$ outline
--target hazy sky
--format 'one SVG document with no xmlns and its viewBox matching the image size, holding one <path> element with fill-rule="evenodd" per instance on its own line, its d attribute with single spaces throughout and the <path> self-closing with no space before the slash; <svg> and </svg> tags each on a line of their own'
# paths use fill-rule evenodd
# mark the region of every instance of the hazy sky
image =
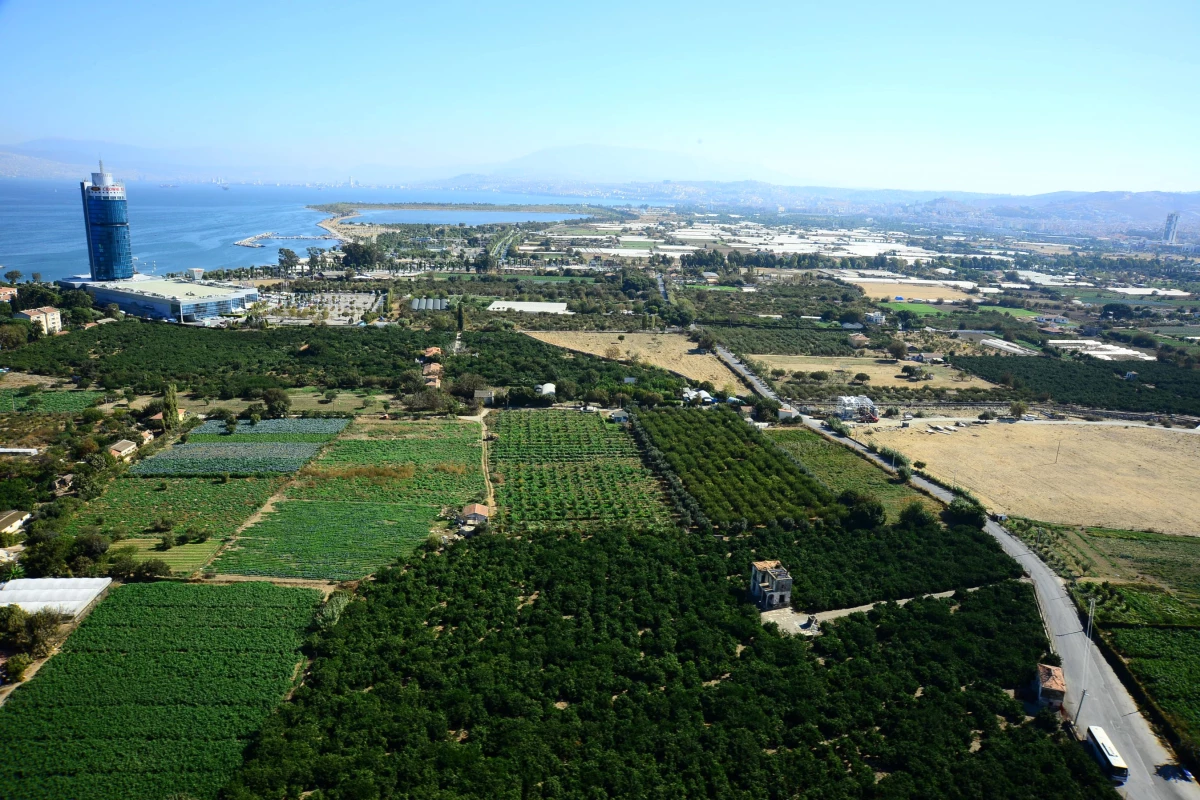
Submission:
<svg viewBox="0 0 1200 800">
<path fill-rule="evenodd" d="M 1147 3 L 870 3 L 609 2 L 605 3 L 177 2 L 0 0 L 0 144 L 49 137 L 111 141 L 151 147 L 208 147 L 236 162 L 353 167 L 364 164 L 445 168 L 445 174 L 520 157 L 543 148 L 595 144 L 672 151 L 751 177 L 792 184 L 1029 193 L 1058 190 L 1200 190 L 1200 2 Z"/>
</svg>

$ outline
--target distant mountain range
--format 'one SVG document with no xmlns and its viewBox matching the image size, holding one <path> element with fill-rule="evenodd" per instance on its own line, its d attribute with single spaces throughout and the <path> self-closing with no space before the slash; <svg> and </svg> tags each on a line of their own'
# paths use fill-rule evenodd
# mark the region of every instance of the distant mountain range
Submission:
<svg viewBox="0 0 1200 800">
<path fill-rule="evenodd" d="M 1026 196 L 977 193 L 797 186 L 772 181 L 771 171 L 762 165 L 717 163 L 686 154 L 635 148 L 583 145 L 544 149 L 507 162 L 472 166 L 451 178 L 441 177 L 456 170 L 426 166 L 361 165 L 354 167 L 303 168 L 240 162 L 213 148 L 157 149 L 90 141 L 47 139 L 0 147 L 0 178 L 76 180 L 86 177 L 101 156 L 125 180 L 207 181 L 219 176 L 230 181 L 309 182 L 340 183 L 353 174 L 360 184 L 403 184 L 410 188 L 491 190 L 692 206 L 731 207 L 816 214 L 870 216 L 911 222 L 974 228 L 1093 235 L 1161 230 L 1168 212 L 1180 212 L 1180 235 L 1200 240 L 1200 192 L 1059 192 Z"/>
</svg>

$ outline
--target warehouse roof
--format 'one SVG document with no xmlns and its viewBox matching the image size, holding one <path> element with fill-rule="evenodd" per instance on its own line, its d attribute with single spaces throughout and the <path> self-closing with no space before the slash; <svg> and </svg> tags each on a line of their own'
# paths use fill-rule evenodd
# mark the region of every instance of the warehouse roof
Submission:
<svg viewBox="0 0 1200 800">
<path fill-rule="evenodd" d="M 488 311 L 511 311 L 535 313 L 569 314 L 566 303 L 558 302 L 541 302 L 507 301 L 496 300 L 488 306 Z"/>
</svg>

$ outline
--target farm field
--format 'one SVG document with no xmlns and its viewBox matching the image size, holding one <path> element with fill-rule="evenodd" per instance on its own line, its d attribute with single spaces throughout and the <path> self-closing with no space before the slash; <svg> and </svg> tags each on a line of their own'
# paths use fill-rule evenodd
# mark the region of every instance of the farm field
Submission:
<svg viewBox="0 0 1200 800">
<path fill-rule="evenodd" d="M 548 344 L 602 357 L 610 347 L 617 347 L 624 359 L 628 350 L 639 355 L 641 363 L 675 372 L 696 383 L 709 381 L 718 389 L 726 389 L 736 394 L 740 391 L 742 385 L 736 376 L 722 361 L 712 354 L 699 355 L 691 351 L 697 346 L 682 334 L 559 332 L 528 331 L 528 335 Z M 625 336 L 622 341 L 617 336 Z"/>
<path fill-rule="evenodd" d="M 407 555 L 430 535 L 433 516 L 429 507 L 412 507 L 393 503 L 331 502 L 286 500 L 276 504 L 223 550 L 210 567 L 216 573 L 342 581 L 358 579 Z"/>
<path fill-rule="evenodd" d="M 952 286 L 928 285 L 921 285 L 860 280 L 849 280 L 845 282 L 859 286 L 869 298 L 889 297 L 889 299 L 899 296 L 904 297 L 907 301 L 911 298 L 919 298 L 923 300 L 959 300 L 970 299 L 972 295 Z"/>
<path fill-rule="evenodd" d="M 1176 729 L 1195 748 L 1200 742 L 1200 628 L 1118 628 L 1108 633 L 1114 646 L 1128 661 L 1129 667 L 1142 685 L 1168 715 Z"/>
<path fill-rule="evenodd" d="M 77 413 L 96 404 L 103 396 L 103 392 L 75 390 L 44 390 L 31 395 L 22 395 L 11 389 L 0 389 L 0 412 L 9 411 L 37 411 L 41 413 Z"/>
<path fill-rule="evenodd" d="M 890 446 L 928 465 L 925 469 L 944 481 L 957 483 L 973 491 L 991 510 L 1058 523 L 1133 530 L 1146 529 L 1177 534 L 1200 535 L 1200 508 L 1194 503 L 1196 485 L 1200 485 L 1200 436 L 1180 429 L 1166 430 L 1142 426 L 1019 423 L 973 426 L 950 435 L 924 433 L 924 428 L 882 428 L 875 433 L 874 441 L 882 446 Z"/>
<path fill-rule="evenodd" d="M 706 325 L 705 330 L 713 334 L 716 339 L 736 353 L 763 353 L 786 355 L 852 356 L 856 350 L 849 343 L 848 332 L 838 329 L 753 327 Z"/>
<path fill-rule="evenodd" d="M 732 412 L 725 409 L 649 409 L 636 413 L 637 423 L 711 523 L 723 527 L 766 524 L 788 518 L 794 521 L 810 518 L 833 499 L 830 494 L 817 480 L 805 473 L 768 439 Z"/>
<path fill-rule="evenodd" d="M 871 494 L 883 504 L 890 521 L 896 521 L 901 510 L 911 502 L 919 502 L 936 514 L 943 506 L 935 500 L 913 489 L 906 484 L 899 484 L 890 479 L 887 473 L 856 455 L 847 448 L 827 440 L 815 432 L 800 428 L 791 429 L 775 428 L 767 430 L 768 437 L 780 447 L 790 453 L 837 495 L 848 490 Z"/>
<path fill-rule="evenodd" d="M 299 646 L 321 595 L 311 590 L 279 588 L 259 582 L 217 587 L 161 582 L 115 587 L 28 684 L 17 689 L 0 710 L 0 795 L 13 800 L 164 798 L 182 793 L 199 800 L 212 800 L 242 762 L 242 754 L 249 741 L 288 690 L 301 657 Z"/>
<path fill-rule="evenodd" d="M 478 423 L 461 421 L 394 421 L 362 419 L 344 430 L 341 437 L 327 445 L 319 458 L 304 468 L 283 490 L 285 498 L 247 528 L 213 562 L 212 569 L 219 573 L 335 580 L 358 579 L 408 555 L 415 546 L 427 538 L 443 510 L 455 510 L 472 500 L 487 500 L 482 463 L 481 429 Z"/>
<path fill-rule="evenodd" d="M 661 486 L 642 462 L 628 431 L 596 414 L 551 410 L 543 411 L 506 411 L 489 418 L 489 426 L 499 438 L 488 447 L 500 522 L 515 527 L 539 527 L 556 523 L 621 523 L 664 524 L 670 519 Z"/>
<path fill-rule="evenodd" d="M 870 376 L 869 386 L 881 387 L 904 386 L 918 388 L 926 387 L 950 389 L 962 389 L 966 388 L 985 389 L 993 388 L 993 384 L 971 375 L 966 375 L 966 380 L 958 380 L 958 370 L 942 365 L 925 365 L 866 357 L 858 358 L 835 358 L 811 356 L 789 356 L 759 354 L 747 356 L 771 369 L 783 369 L 790 373 L 798 371 L 808 372 L 821 371 L 828 372 L 841 383 L 849 383 L 854 376 L 861 372 Z M 899 370 L 907 364 L 918 366 L 933 374 L 933 380 L 912 381 Z"/>
<path fill-rule="evenodd" d="M 890 310 L 894 312 L 903 310 L 910 311 L 920 316 L 927 316 L 940 314 L 942 310 L 937 306 L 932 304 L 912 302 L 900 302 L 892 301 L 877 304 L 882 308 Z"/>
<path fill-rule="evenodd" d="M 227 484 L 216 478 L 170 478 L 158 479 L 123 477 L 109 483 L 101 497 L 87 503 L 65 526 L 66 532 L 76 534 L 88 526 L 95 526 L 105 533 L 120 529 L 129 537 L 159 537 L 150 528 L 165 517 L 173 523 L 172 531 L 204 533 L 215 540 L 230 535 L 277 491 L 283 483 L 283 478 L 231 478 Z"/>
<path fill-rule="evenodd" d="M 302 467 L 320 450 L 323 443 L 335 437 L 349 422 L 344 419 L 278 419 L 261 421 L 256 424 L 239 422 L 234 433 L 226 432 L 225 422 L 209 420 L 196 428 L 186 443 L 175 445 L 135 464 L 129 473 L 140 476 L 174 476 L 259 475 L 294 472 Z"/>
<path fill-rule="evenodd" d="M 113 545 L 114 549 L 131 546 L 137 549 L 135 557 L 138 561 L 161 559 L 169 566 L 174 575 L 188 575 L 202 568 L 213 556 L 222 544 L 221 540 L 211 538 L 204 542 L 192 542 L 182 545 L 176 545 L 168 550 L 159 550 L 159 540 L 143 539 L 127 539 Z"/>
</svg>

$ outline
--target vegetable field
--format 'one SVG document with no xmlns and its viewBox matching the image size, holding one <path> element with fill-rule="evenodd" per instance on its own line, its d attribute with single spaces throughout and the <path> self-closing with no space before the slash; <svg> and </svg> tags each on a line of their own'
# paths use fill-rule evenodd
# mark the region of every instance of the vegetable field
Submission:
<svg viewBox="0 0 1200 800">
<path fill-rule="evenodd" d="M 828 487 L 835 495 L 850 490 L 871 495 L 883 504 L 890 520 L 895 521 L 903 508 L 911 502 L 918 501 L 936 512 L 941 510 L 942 505 L 907 485 L 893 481 L 886 472 L 867 462 L 844 447 L 825 439 L 818 434 L 801 428 L 777 428 L 768 430 L 768 438 L 793 456 Z"/>
<path fill-rule="evenodd" d="M 498 439 L 489 448 L 490 466 L 494 474 L 500 521 L 508 525 L 538 527 L 556 523 L 592 523 L 633 522 L 658 525 L 670 519 L 661 487 L 639 458 L 637 448 L 627 431 L 595 414 L 549 410 L 545 411 L 507 411 L 489 419 Z"/>
<path fill-rule="evenodd" d="M 723 527 L 766 524 L 787 519 L 798 521 L 811 517 L 832 500 L 828 490 L 803 470 L 759 431 L 727 409 L 651 409 L 638 412 L 636 422 L 646 433 L 655 452 L 650 456 L 676 475 L 710 523 Z"/>
<path fill-rule="evenodd" d="M 164 798 L 180 792 L 201 800 L 210 800 L 237 769 L 249 740 L 286 693 L 299 660 L 302 633 L 310 621 L 320 594 L 307 590 L 278 588 L 265 583 L 208 586 L 163 582 L 116 587 L 27 685 L 17 689 L 0 712 L 0 796 L 13 800 Z"/>
<path fill-rule="evenodd" d="M 212 569 L 227 573 L 338 580 L 357 579 L 407 555 L 428 536 L 443 507 L 455 509 L 472 500 L 483 500 L 487 494 L 482 470 L 481 429 L 477 423 L 451 422 L 362 421 L 346 431 L 284 489 L 286 499 L 241 534 L 215 561 Z"/>
<path fill-rule="evenodd" d="M 240 535 L 213 563 L 212 569 L 219 573 L 335 580 L 358 579 L 407 555 L 429 536 L 434 511 L 427 507 L 413 507 L 391 503 L 317 502 L 287 500 L 279 503 Z"/>
<path fill-rule="evenodd" d="M 131 474 L 141 476 L 198 476 L 227 474 L 234 475 L 257 475 L 294 472 L 304 466 L 320 449 L 320 443 L 267 442 L 200 442 L 175 445 L 135 464 L 130 470 Z"/>
<path fill-rule="evenodd" d="M 10 389 L 0 390 L 0 412 L 11 411 L 36 411 L 42 413 L 77 413 L 95 405 L 102 397 L 104 393 L 92 391 L 42 391 L 29 395 L 22 395 Z"/>
<path fill-rule="evenodd" d="M 203 542 L 190 542 L 172 547 L 168 550 L 161 550 L 158 540 L 146 539 L 127 539 L 112 546 L 114 551 L 126 547 L 132 547 L 136 549 L 135 560 L 140 561 L 158 559 L 166 563 L 173 574 L 187 576 L 202 568 L 213 556 L 222 544 L 221 540 L 211 538 Z"/>
<path fill-rule="evenodd" d="M 327 440 L 342 432 L 351 421 L 347 419 L 275 419 L 261 420 L 253 425 L 247 421 L 239 421 L 233 434 L 229 434 L 223 421 L 214 419 L 205 422 L 193 430 L 193 435 L 219 435 L 223 436 L 238 435 L 252 436 L 299 435 L 318 435 Z"/>
<path fill-rule="evenodd" d="M 156 537 L 162 534 L 150 528 L 164 519 L 170 520 L 174 532 L 204 533 L 215 539 L 230 535 L 277 491 L 284 480 L 280 478 L 235 478 L 226 483 L 214 478 L 167 478 L 160 480 L 121 478 L 109 483 L 102 496 L 89 503 L 66 524 L 67 533 L 78 534 L 86 527 L 94 526 L 106 533 L 120 531 L 131 537 Z"/>
</svg>

